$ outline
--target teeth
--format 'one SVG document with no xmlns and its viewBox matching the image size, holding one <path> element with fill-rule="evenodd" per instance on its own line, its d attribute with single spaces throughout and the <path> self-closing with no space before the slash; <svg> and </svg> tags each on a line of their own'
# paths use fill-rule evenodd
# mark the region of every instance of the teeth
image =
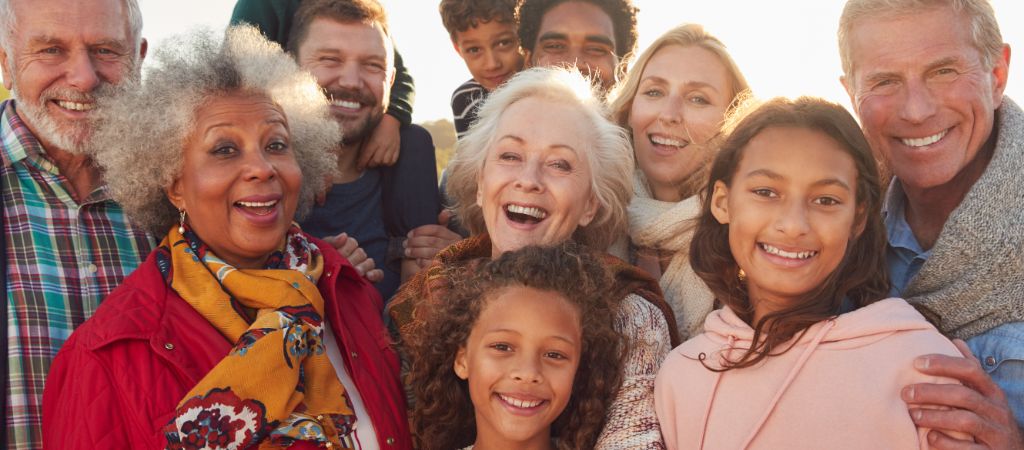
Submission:
<svg viewBox="0 0 1024 450">
<path fill-rule="evenodd" d="M 547 215 L 545 211 L 535 207 L 527 207 L 511 204 L 510 203 L 506 209 L 510 212 L 520 214 L 527 215 L 536 219 L 540 220 L 544 219 Z"/>
<path fill-rule="evenodd" d="M 788 252 L 764 243 L 760 244 L 761 248 L 767 252 L 767 253 L 786 258 L 795 259 L 807 259 L 817 254 L 817 251 L 792 252 Z"/>
<path fill-rule="evenodd" d="M 682 141 L 660 136 L 651 136 L 650 138 L 653 143 L 661 145 L 673 146 L 677 147 L 681 147 L 685 146 L 684 142 Z"/>
<path fill-rule="evenodd" d="M 65 109 L 77 111 L 87 111 L 91 110 L 95 108 L 95 103 L 83 103 L 64 101 L 57 101 L 57 104 L 61 107 Z"/>
<path fill-rule="evenodd" d="M 541 400 L 534 401 L 530 401 L 522 400 L 518 399 L 504 395 L 499 394 L 499 397 L 504 401 L 518 408 L 533 408 L 538 406 L 544 402 Z"/>
<path fill-rule="evenodd" d="M 943 138 L 947 133 L 948 129 L 934 135 L 922 138 L 913 138 L 915 139 L 905 138 L 901 139 L 902 143 L 907 146 L 914 147 L 922 147 L 933 144 Z"/>
<path fill-rule="evenodd" d="M 358 102 L 342 100 L 333 100 L 331 105 L 352 109 L 360 109 L 360 103 Z"/>
<path fill-rule="evenodd" d="M 260 208 L 271 207 L 276 205 L 277 201 L 259 202 L 250 202 L 240 201 L 236 203 L 242 206 L 250 208 Z"/>
</svg>

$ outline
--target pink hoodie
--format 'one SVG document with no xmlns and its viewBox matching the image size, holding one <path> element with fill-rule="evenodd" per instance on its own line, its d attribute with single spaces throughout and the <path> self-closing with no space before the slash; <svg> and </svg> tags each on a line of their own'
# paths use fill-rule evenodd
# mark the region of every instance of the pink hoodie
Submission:
<svg viewBox="0 0 1024 450">
<path fill-rule="evenodd" d="M 954 381 L 924 375 L 913 369 L 913 358 L 924 354 L 937 353 L 960 356 L 959 351 L 903 299 L 887 299 L 812 326 L 790 350 L 751 367 L 720 372 L 709 371 L 699 360 L 702 354 L 707 365 L 717 367 L 729 347 L 735 359 L 751 344 L 753 329 L 727 308 L 712 312 L 705 321 L 705 332 L 674 349 L 663 363 L 655 383 L 655 405 L 664 438 L 669 449 L 927 449 L 926 430 L 915 427 L 899 391 L 907 385 L 922 382 L 950 383 Z"/>
</svg>

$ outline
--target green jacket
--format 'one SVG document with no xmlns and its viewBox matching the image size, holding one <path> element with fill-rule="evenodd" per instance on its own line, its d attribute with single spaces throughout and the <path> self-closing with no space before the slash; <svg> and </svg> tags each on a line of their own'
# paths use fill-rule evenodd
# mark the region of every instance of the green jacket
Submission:
<svg viewBox="0 0 1024 450">
<path fill-rule="evenodd" d="M 292 20 L 301 0 L 238 0 L 233 11 L 230 24 L 248 23 L 256 26 L 261 29 L 268 38 L 280 44 L 282 48 L 286 47 Z M 410 124 L 412 119 L 412 106 L 415 96 L 413 79 L 404 66 L 402 59 L 396 48 L 395 53 L 395 80 L 390 93 L 390 103 L 386 112 L 399 120 L 403 126 Z"/>
</svg>

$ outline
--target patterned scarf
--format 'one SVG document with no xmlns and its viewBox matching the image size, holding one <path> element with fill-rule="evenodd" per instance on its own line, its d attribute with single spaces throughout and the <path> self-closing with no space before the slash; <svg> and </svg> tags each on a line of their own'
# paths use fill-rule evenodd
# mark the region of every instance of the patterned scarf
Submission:
<svg viewBox="0 0 1024 450">
<path fill-rule="evenodd" d="M 349 400 L 326 354 L 322 339 L 324 302 L 316 284 L 323 269 L 323 258 L 318 249 L 306 240 L 297 226 L 293 225 L 286 235 L 282 248 L 269 257 L 264 270 L 237 269 L 220 259 L 188 228 L 183 235 L 174 226 L 157 249 L 157 264 L 167 284 L 236 346 L 179 402 L 175 417 L 164 429 L 169 449 L 209 448 L 247 448 L 258 444 L 261 449 L 285 448 L 298 441 L 310 441 L 348 450 L 355 447 L 352 437 L 355 419 Z M 247 311 L 255 310 L 255 320 Z"/>
</svg>

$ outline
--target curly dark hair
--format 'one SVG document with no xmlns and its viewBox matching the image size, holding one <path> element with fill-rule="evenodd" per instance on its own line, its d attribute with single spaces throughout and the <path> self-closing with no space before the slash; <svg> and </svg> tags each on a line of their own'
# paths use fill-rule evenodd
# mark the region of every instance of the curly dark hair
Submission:
<svg viewBox="0 0 1024 450">
<path fill-rule="evenodd" d="M 489 22 L 493 20 L 504 23 L 518 24 L 518 7 L 522 0 L 441 0 L 439 10 L 443 24 L 449 34 L 452 41 L 456 41 L 456 34 L 477 26 L 480 22 Z"/>
<path fill-rule="evenodd" d="M 541 23 L 545 14 L 554 7 L 569 1 L 578 1 L 592 4 L 602 9 L 612 20 L 615 34 L 616 54 L 621 62 L 625 62 L 634 52 L 638 35 L 637 24 L 637 16 L 638 8 L 634 6 L 632 0 L 523 0 L 519 10 L 519 26 L 518 30 L 521 46 L 532 53 L 536 44 Z"/>
<path fill-rule="evenodd" d="M 607 409 L 620 388 L 626 344 L 622 335 L 614 329 L 611 319 L 621 300 L 611 295 L 611 277 L 597 259 L 584 247 L 572 241 L 554 247 L 529 246 L 513 252 L 507 252 L 495 259 L 450 268 L 443 275 L 451 287 L 444 303 L 426 312 L 408 327 L 408 347 L 412 365 L 407 381 L 414 393 L 413 428 L 418 447 L 424 450 L 448 450 L 472 445 L 476 438 L 475 417 L 467 382 L 456 375 L 453 367 L 457 351 L 464 346 L 477 319 L 489 300 L 504 288 L 518 286 L 553 292 L 578 307 L 581 313 L 582 351 L 569 402 L 552 426 L 552 437 L 557 438 L 558 449 L 591 449 L 604 426 Z"/>
<path fill-rule="evenodd" d="M 844 298 L 861 307 L 887 297 L 890 287 L 886 258 L 886 232 L 881 219 L 881 189 L 877 163 L 856 121 L 842 106 L 812 97 L 801 97 L 795 100 L 776 98 L 760 105 L 752 103 L 740 108 L 727 126 L 728 134 L 711 168 L 709 182 L 705 188 L 702 210 L 692 241 L 690 252 L 690 263 L 696 274 L 702 278 L 719 301 L 728 306 L 749 324 L 754 314 L 744 282 L 738 281 L 739 268 L 730 250 L 728 225 L 719 223 L 711 212 L 711 200 L 716 180 L 729 186 L 750 141 L 764 130 L 779 127 L 797 127 L 821 132 L 829 136 L 853 159 L 857 172 L 855 197 L 857 206 L 856 224 L 864 223 L 860 236 L 852 236 L 842 261 L 820 286 L 803 296 L 792 306 L 766 315 L 751 325 L 754 329 L 753 346 L 738 359 L 725 363 L 724 370 L 751 366 L 770 356 L 785 352 L 784 344 L 816 323 L 839 314 Z"/>
</svg>

